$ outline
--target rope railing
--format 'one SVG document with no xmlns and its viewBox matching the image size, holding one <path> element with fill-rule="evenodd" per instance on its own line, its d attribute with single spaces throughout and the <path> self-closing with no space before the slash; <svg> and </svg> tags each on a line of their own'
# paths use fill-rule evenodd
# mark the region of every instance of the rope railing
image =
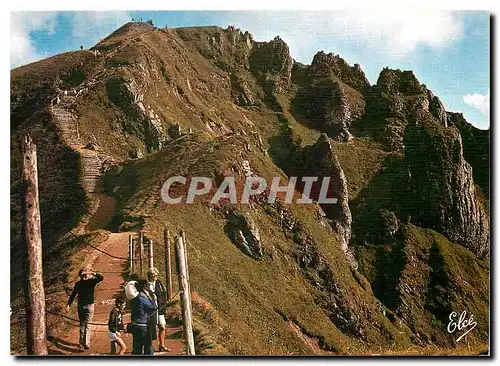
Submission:
<svg viewBox="0 0 500 366">
<path fill-rule="evenodd" d="M 168 300 L 165 305 L 159 308 L 154 312 L 152 314 L 148 315 L 148 318 L 155 316 L 158 311 L 163 310 L 173 305 L 178 301 L 174 299 L 180 294 L 180 291 L 177 291 L 177 292 L 172 298 L 169 302 Z M 78 323 L 80 323 L 79 319 L 72 318 L 69 316 L 62 314 L 61 313 L 49 310 L 46 310 L 47 313 Z M 89 322 L 87 323 L 91 325 L 102 326 L 108 326 L 108 323 L 104 323 Z"/>
<path fill-rule="evenodd" d="M 70 236 L 71 235 L 77 240 L 81 241 L 82 244 L 89 246 L 106 255 L 112 258 L 126 260 L 130 259 L 129 258 L 116 256 L 113 255 L 104 251 L 101 249 L 91 244 L 84 241 L 83 240 L 81 236 L 80 237 L 75 234 L 71 231 L 69 231 Z"/>
</svg>

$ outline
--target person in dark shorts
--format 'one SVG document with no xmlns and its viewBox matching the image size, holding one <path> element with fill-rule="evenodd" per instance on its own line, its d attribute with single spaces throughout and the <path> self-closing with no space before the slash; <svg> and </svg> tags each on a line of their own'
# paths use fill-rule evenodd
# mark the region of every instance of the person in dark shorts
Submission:
<svg viewBox="0 0 500 366">
<path fill-rule="evenodd" d="M 94 294 L 97 284 L 103 280 L 103 276 L 88 269 L 81 269 L 79 272 L 80 280 L 75 285 L 67 304 L 66 311 L 69 312 L 71 304 L 72 304 L 76 296 L 78 296 L 78 313 L 80 324 L 79 347 L 86 349 L 88 349 L 90 345 L 90 324 L 92 320 L 95 308 L 94 303 Z"/>
<path fill-rule="evenodd" d="M 124 332 L 123 317 L 122 311 L 125 308 L 126 302 L 123 298 L 119 297 L 115 299 L 115 306 L 110 313 L 108 323 L 108 336 L 111 342 L 110 346 L 111 346 L 110 354 L 116 354 L 116 345 L 118 344 L 120 347 L 119 355 L 125 354 L 127 348 L 121 336 L 120 337 L 120 332 Z"/>
</svg>

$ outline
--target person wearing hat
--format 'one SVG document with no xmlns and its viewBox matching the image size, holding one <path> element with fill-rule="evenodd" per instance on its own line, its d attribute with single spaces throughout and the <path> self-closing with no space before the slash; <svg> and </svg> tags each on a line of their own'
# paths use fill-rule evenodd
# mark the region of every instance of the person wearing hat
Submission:
<svg viewBox="0 0 500 366">
<path fill-rule="evenodd" d="M 127 281 L 124 288 L 126 300 L 130 301 L 136 297 L 139 293 L 136 287 L 137 284 L 140 279 L 140 277 L 136 274 L 132 274 Z"/>
<path fill-rule="evenodd" d="M 127 285 L 125 290 L 127 298 L 133 297 L 130 299 L 131 311 L 131 332 L 133 336 L 133 346 L 132 355 L 154 355 L 154 350 L 152 346 L 152 341 L 150 327 L 150 319 L 156 317 L 156 306 L 150 299 L 147 280 L 140 279 L 137 281 L 130 281 Z"/>
<path fill-rule="evenodd" d="M 77 281 L 71 294 L 66 307 L 66 312 L 69 312 L 71 304 L 72 304 L 76 296 L 78 296 L 78 315 L 80 323 L 79 347 L 86 349 L 88 349 L 90 345 L 90 325 L 94 312 L 94 295 L 97 284 L 103 280 L 103 276 L 89 269 L 84 268 L 79 271 L 80 280 Z"/>
</svg>

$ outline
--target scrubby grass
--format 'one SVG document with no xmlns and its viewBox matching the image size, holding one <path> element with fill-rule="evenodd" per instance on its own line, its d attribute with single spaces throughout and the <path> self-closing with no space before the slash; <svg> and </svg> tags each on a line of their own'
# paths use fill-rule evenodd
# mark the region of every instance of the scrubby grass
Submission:
<svg viewBox="0 0 500 366">
<path fill-rule="evenodd" d="M 385 278 L 390 272 L 389 267 L 402 260 L 402 266 L 395 278 L 397 282 L 386 281 L 386 286 L 378 289 L 378 297 L 400 317 L 408 323 L 413 333 L 417 335 L 417 342 L 429 342 L 445 349 L 460 345 L 453 342 L 460 335 L 450 335 L 446 329 L 449 322 L 449 316 L 452 311 L 460 313 L 464 310 L 473 315 L 479 325 L 462 340 L 475 349 L 486 342 L 489 332 L 488 289 L 488 279 L 489 267 L 487 262 L 479 260 L 471 252 L 459 245 L 451 243 L 443 236 L 429 229 L 423 229 L 410 224 L 403 229 L 403 238 L 398 242 L 385 246 L 381 245 L 361 246 L 357 248 L 360 260 L 360 268 L 374 286 L 380 277 Z M 387 265 L 380 267 L 376 263 L 384 254 L 388 257 Z M 388 294 L 392 294 L 389 304 Z M 399 246 L 399 252 L 393 251 Z M 391 252 L 387 253 L 387 247 Z"/>
<path fill-rule="evenodd" d="M 354 138 L 351 142 L 335 142 L 334 147 L 339 159 L 339 161 L 346 176 L 348 184 L 349 200 L 355 200 L 358 196 L 368 185 L 377 174 L 384 169 L 384 161 L 389 157 L 398 155 L 392 154 L 382 150 L 379 144 L 363 139 Z"/>
</svg>

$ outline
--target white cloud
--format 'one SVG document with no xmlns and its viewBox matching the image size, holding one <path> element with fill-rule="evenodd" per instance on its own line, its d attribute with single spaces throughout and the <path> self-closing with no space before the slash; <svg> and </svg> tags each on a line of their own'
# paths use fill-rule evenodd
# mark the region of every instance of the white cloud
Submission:
<svg viewBox="0 0 500 366">
<path fill-rule="evenodd" d="M 464 103 L 478 110 L 484 115 L 488 117 L 489 117 L 490 103 L 490 94 L 489 92 L 485 95 L 477 93 L 464 95 L 463 98 Z"/>
<path fill-rule="evenodd" d="M 436 48 L 448 46 L 462 35 L 463 29 L 462 22 L 456 13 L 439 11 L 409 10 L 388 11 L 385 9 L 380 11 L 358 12 L 343 12 L 343 22 L 334 26 L 335 31 L 346 37 L 357 37 L 385 49 L 387 53 L 394 55 L 405 55 L 414 50 L 419 45 L 424 45 Z"/>
<path fill-rule="evenodd" d="M 58 20 L 65 16 L 71 26 L 70 31 L 73 37 L 71 46 L 77 49 L 80 44 L 87 46 L 93 45 L 113 31 L 131 19 L 128 13 L 124 11 L 80 12 L 25 12 L 13 12 L 11 15 L 11 68 L 23 65 L 47 57 L 38 51 L 35 43 L 31 37 L 31 34 L 36 31 L 46 31 L 49 36 L 55 36 L 55 27 Z"/>
<path fill-rule="evenodd" d="M 463 21 L 459 12 L 431 10 L 393 10 L 375 10 L 326 11 L 320 12 L 311 11 L 299 12 L 292 11 L 278 12 L 252 12 L 243 14 L 232 12 L 227 14 L 227 20 L 251 31 L 258 40 L 268 40 L 278 34 L 289 44 L 296 57 L 301 58 L 309 53 L 310 44 L 316 44 L 321 38 L 321 43 L 332 49 L 366 49 L 374 54 L 385 55 L 390 58 L 399 57 L 405 57 L 419 46 L 427 46 L 436 49 L 449 46 L 462 37 L 464 30 Z"/>
<path fill-rule="evenodd" d="M 131 17 L 128 12 L 122 11 L 105 11 L 99 12 L 93 11 L 95 12 L 76 12 L 72 13 L 73 37 L 77 40 L 84 40 L 86 44 L 90 42 L 95 43 L 101 38 L 107 37 L 110 33 L 131 20 Z"/>
<path fill-rule="evenodd" d="M 37 50 L 33 41 L 31 40 L 30 35 L 33 31 L 47 31 L 49 35 L 54 33 L 54 27 L 56 23 L 57 13 L 55 12 L 13 12 L 11 15 L 11 52 L 10 57 L 11 63 L 11 67 L 15 67 L 39 60 L 43 57 Z"/>
</svg>

